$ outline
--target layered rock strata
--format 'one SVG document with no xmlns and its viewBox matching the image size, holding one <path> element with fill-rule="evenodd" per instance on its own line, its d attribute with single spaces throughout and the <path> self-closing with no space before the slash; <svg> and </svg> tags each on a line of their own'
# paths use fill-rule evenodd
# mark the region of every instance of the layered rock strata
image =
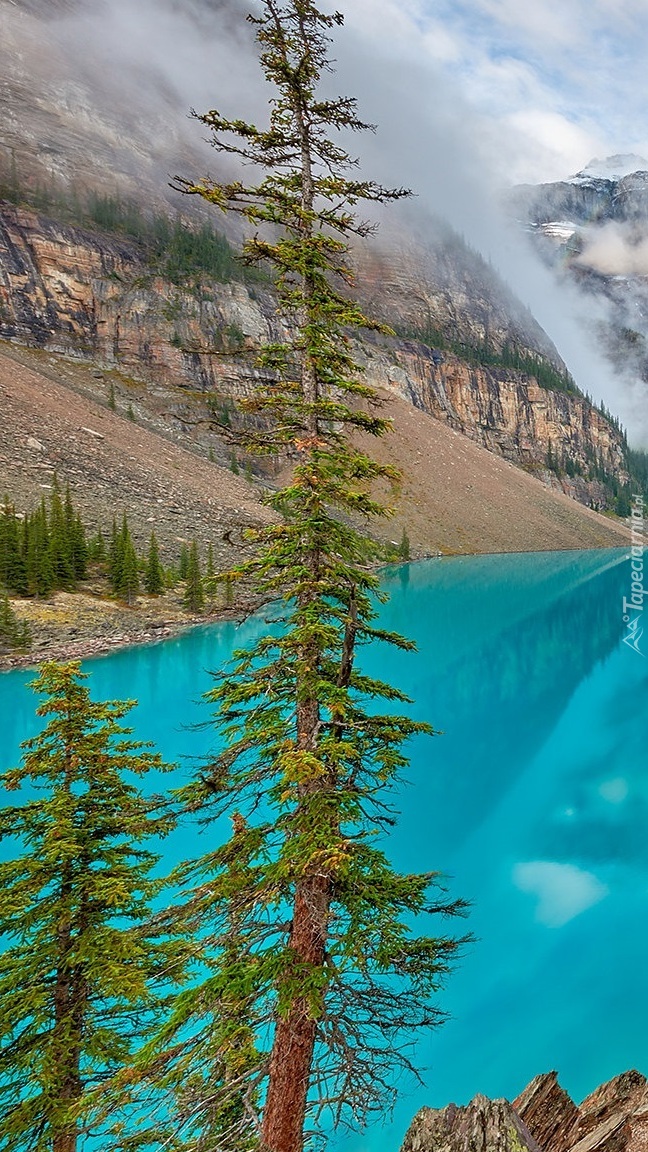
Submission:
<svg viewBox="0 0 648 1152">
<path fill-rule="evenodd" d="M 0 337 L 85 359 L 119 371 L 150 386 L 150 400 L 171 424 L 199 435 L 214 417 L 214 407 L 248 392 L 255 378 L 249 353 L 259 342 L 280 337 L 271 291 L 263 286 L 212 282 L 201 288 L 170 284 L 146 266 L 136 243 L 59 223 L 7 205 L 0 213 Z M 585 503 L 606 506 L 603 485 L 576 476 L 559 480 L 547 468 L 547 459 L 568 457 L 585 474 L 592 462 L 624 481 L 622 437 L 582 396 L 542 389 L 535 380 L 512 370 L 469 366 L 453 355 L 442 356 L 417 341 L 366 338 L 356 351 L 370 381 L 399 395 L 494 452 L 523 467 Z"/>
<path fill-rule="evenodd" d="M 550 1152 L 645 1152 L 648 1148 L 648 1080 L 633 1069 L 616 1077 L 599 1088 L 577 1106 L 560 1086 L 555 1072 L 537 1076 L 512 1103 L 502 1100 L 492 1101 L 481 1095 L 476 1096 L 465 1108 L 452 1104 L 443 1109 L 423 1108 L 415 1117 L 406 1135 L 401 1152 Z"/>
</svg>

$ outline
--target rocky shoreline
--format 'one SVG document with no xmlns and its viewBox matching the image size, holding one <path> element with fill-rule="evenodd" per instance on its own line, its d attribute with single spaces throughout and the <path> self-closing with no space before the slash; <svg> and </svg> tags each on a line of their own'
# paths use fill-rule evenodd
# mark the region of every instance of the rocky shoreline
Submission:
<svg viewBox="0 0 648 1152">
<path fill-rule="evenodd" d="M 140 597 L 131 608 L 115 600 L 81 591 L 76 593 L 59 592 L 44 600 L 13 599 L 10 603 L 20 621 L 27 621 L 33 640 L 28 650 L 0 651 L 0 672 L 32 667 L 49 660 L 83 660 L 110 653 L 126 647 L 156 643 L 180 634 L 192 627 L 227 621 L 241 621 L 258 607 L 255 601 L 241 594 L 232 606 L 211 603 L 203 613 L 190 613 L 182 605 L 179 594 L 171 592 L 159 597 Z"/>
</svg>

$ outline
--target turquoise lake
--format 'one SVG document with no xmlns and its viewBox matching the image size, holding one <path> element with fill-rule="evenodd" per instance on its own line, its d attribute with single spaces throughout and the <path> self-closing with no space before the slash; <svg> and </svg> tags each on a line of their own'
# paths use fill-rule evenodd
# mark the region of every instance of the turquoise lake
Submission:
<svg viewBox="0 0 648 1152">
<path fill-rule="evenodd" d="M 630 587 L 630 564 L 622 551 L 434 559 L 385 572 L 390 601 L 381 611 L 382 622 L 416 639 L 419 651 L 413 655 L 377 649 L 364 652 L 363 663 L 405 689 L 414 699 L 413 713 L 432 722 L 444 734 L 413 744 L 410 770 L 396 800 L 401 816 L 388 845 L 391 857 L 402 870 L 443 870 L 451 894 L 472 901 L 465 926 L 475 937 L 438 1000 L 451 1018 L 419 1045 L 417 1059 L 426 1083 L 403 1096 L 393 1120 L 335 1142 L 349 1152 L 397 1152 L 405 1128 L 418 1106 L 465 1102 L 477 1092 L 513 1098 L 535 1074 L 556 1068 L 562 1085 L 578 1099 L 609 1077 L 634 1066 L 648 1075 L 648 659 L 623 643 L 622 602 Z M 138 736 L 154 740 L 167 759 L 180 761 L 179 778 L 212 746 L 210 730 L 187 727 L 210 717 L 200 698 L 229 652 L 265 626 L 256 618 L 239 627 L 229 624 L 204 627 L 159 645 L 127 650 L 88 664 L 95 698 L 134 697 L 140 701 L 131 718 Z M 1 766 L 17 763 L 20 741 L 35 730 L 34 698 L 25 686 L 33 674 L 18 671 L 0 676 Z M 196 854 L 207 846 L 184 832 L 169 845 L 170 859 Z M 648 656 L 648 629 L 641 645 Z"/>
</svg>

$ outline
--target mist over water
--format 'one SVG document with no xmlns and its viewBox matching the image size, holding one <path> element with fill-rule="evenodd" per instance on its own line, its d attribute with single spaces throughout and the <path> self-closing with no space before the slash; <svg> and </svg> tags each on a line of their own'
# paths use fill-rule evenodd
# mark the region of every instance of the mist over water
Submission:
<svg viewBox="0 0 648 1152">
<path fill-rule="evenodd" d="M 477 1092 L 513 1098 L 534 1075 L 557 1068 L 562 1085 L 578 1099 L 610 1077 L 633 1066 L 648 1074 L 648 1004 L 645 994 L 648 942 L 648 660 L 623 644 L 622 602 L 630 577 L 624 552 L 597 552 L 449 558 L 396 568 L 384 575 L 391 602 L 381 610 L 381 624 L 411 636 L 419 643 L 416 655 L 370 647 L 363 656 L 364 667 L 406 690 L 415 702 L 412 713 L 431 722 L 443 734 L 414 742 L 407 778 L 394 800 L 400 814 L 385 849 L 403 871 L 442 870 L 450 893 L 472 901 L 466 924 L 421 924 L 421 931 L 471 931 L 475 937 L 438 999 L 450 1019 L 420 1043 L 415 1061 L 423 1071 L 423 1087 L 402 1095 L 394 1118 L 361 1134 L 341 1135 L 332 1146 L 346 1152 L 395 1152 L 417 1108 L 467 1102 Z M 88 664 L 95 698 L 138 697 L 133 719 L 138 737 L 154 740 L 166 759 L 181 761 L 175 781 L 184 780 L 213 746 L 212 731 L 190 727 L 209 715 L 200 697 L 230 653 L 266 627 L 257 617 L 238 629 L 233 623 L 202 628 L 156 646 L 127 650 Z M 19 740 L 35 731 L 34 700 L 25 688 L 29 672 L 0 676 L 0 764 L 16 764 Z M 207 850 L 215 841 L 187 824 L 165 846 L 168 864 Z"/>
</svg>

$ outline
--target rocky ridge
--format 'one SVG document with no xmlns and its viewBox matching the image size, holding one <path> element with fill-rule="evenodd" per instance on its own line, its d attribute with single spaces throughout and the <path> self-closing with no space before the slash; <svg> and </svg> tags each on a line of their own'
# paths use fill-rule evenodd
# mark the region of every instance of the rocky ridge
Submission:
<svg viewBox="0 0 648 1152">
<path fill-rule="evenodd" d="M 170 284 L 145 266 L 136 243 L 57 222 L 30 211 L 6 205 L 0 210 L 0 338 L 87 360 L 118 372 L 129 382 L 135 414 L 162 427 L 189 434 L 199 449 L 226 463 L 230 450 L 218 435 L 216 414 L 230 401 L 248 393 L 255 378 L 248 353 L 258 342 L 283 335 L 274 316 L 272 294 L 264 285 L 211 282 L 205 290 Z M 398 395 L 488 449 L 521 466 L 587 504 L 605 507 L 606 495 L 602 485 L 577 477 L 559 479 L 545 467 L 549 455 L 570 457 L 585 472 L 593 458 L 624 483 L 622 435 L 581 396 L 540 388 L 535 380 L 511 369 L 470 366 L 452 353 L 441 356 L 425 344 L 413 340 L 376 338 L 363 340 L 356 351 L 370 382 Z M 404 284 L 394 306 L 409 298 Z"/>
<path fill-rule="evenodd" d="M 511 1104 L 505 1100 L 491 1100 L 479 1094 L 465 1108 L 451 1104 L 442 1109 L 423 1108 L 415 1117 L 406 1135 L 401 1152 L 645 1152 L 648 1147 L 648 1081 L 641 1073 L 632 1070 L 614 1078 L 596 1090 L 577 1106 L 559 1084 L 556 1071 L 537 1076 Z"/>
<path fill-rule="evenodd" d="M 640 396 L 648 379 L 648 263 L 646 257 L 648 234 L 648 162 L 640 157 L 613 157 L 609 161 L 592 164 L 568 180 L 534 186 L 525 184 L 510 191 L 506 201 L 508 210 L 527 231 L 534 247 L 544 262 L 554 270 L 559 279 L 567 278 L 584 297 L 588 328 L 592 337 L 619 374 L 630 380 L 642 380 Z"/>
</svg>

